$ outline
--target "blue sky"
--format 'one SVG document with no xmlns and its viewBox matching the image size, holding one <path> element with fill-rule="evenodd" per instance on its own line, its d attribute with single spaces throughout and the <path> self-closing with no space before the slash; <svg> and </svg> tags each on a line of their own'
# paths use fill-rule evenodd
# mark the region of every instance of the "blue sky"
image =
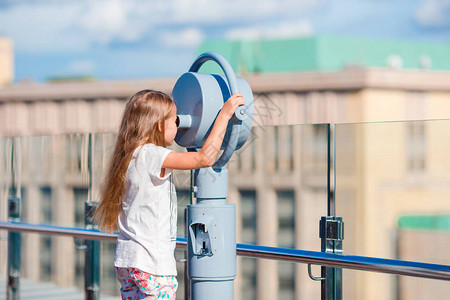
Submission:
<svg viewBox="0 0 450 300">
<path fill-rule="evenodd" d="M 13 38 L 15 55 L 15 81 L 27 79 L 43 81 L 51 77 L 90 75 L 100 79 L 130 79 L 164 77 L 176 77 L 186 71 L 196 56 L 196 50 L 203 40 L 213 38 L 246 39 L 271 38 L 289 38 L 318 35 L 356 36 L 389 39 L 450 42 L 450 0 L 238 0 L 46 0 L 0 0 L 0 35 Z"/>
</svg>

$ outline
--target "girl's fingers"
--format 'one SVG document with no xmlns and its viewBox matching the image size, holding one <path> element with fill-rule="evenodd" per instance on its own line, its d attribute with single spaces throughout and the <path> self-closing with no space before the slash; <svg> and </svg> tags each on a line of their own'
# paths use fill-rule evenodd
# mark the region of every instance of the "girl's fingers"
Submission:
<svg viewBox="0 0 450 300">
<path fill-rule="evenodd" d="M 236 98 L 238 105 L 244 105 L 245 103 L 245 102 L 244 98 L 241 97 L 237 99 Z"/>
</svg>

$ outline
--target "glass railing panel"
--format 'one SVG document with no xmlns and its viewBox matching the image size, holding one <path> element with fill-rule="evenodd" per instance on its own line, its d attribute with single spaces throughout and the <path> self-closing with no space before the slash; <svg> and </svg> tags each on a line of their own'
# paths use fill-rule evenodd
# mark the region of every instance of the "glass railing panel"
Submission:
<svg viewBox="0 0 450 300">
<path fill-rule="evenodd" d="M 13 184 L 12 159 L 13 146 L 12 145 L 12 138 L 4 137 L 0 139 L 0 175 L 1 173 L 0 182 L 0 203 L 1 207 L 6 209 L 0 209 L 0 221 L 6 221 L 8 217 L 7 200 L 10 195 L 11 190 L 10 190 Z"/>
<path fill-rule="evenodd" d="M 450 264 L 450 253 L 446 250 L 450 245 L 450 158 L 448 154 L 450 150 L 450 120 L 433 120 L 383 123 L 339 124 L 335 126 L 335 197 L 338 216 L 342 216 L 345 224 L 345 237 L 343 242 L 344 254 L 348 254 L 425 262 L 441 264 Z M 406 288 L 414 285 L 423 286 L 427 280 L 404 277 L 397 280 L 395 276 L 364 272 L 352 272 L 344 270 L 345 299 L 388 299 L 393 298 L 408 299 Z M 421 289 L 420 293 L 425 294 L 427 299 L 436 298 L 441 287 L 448 286 L 445 282 L 436 281 L 434 288 Z M 356 294 L 357 298 L 351 298 L 350 294 Z"/>
<path fill-rule="evenodd" d="M 320 249 L 320 240 L 318 236 L 318 225 L 321 216 L 326 215 L 327 207 L 327 170 L 329 124 L 324 124 L 312 125 L 276 126 L 255 127 L 245 145 L 235 153 L 228 166 L 229 172 L 229 202 L 236 202 L 238 218 L 238 242 L 261 245 L 316 250 Z"/>
<path fill-rule="evenodd" d="M 9 196 L 16 196 L 20 198 L 21 204 L 21 220 L 26 223 L 56 225 L 70 227 L 80 226 L 84 221 L 83 213 L 77 213 L 79 200 L 87 200 L 90 182 L 90 167 L 87 160 L 89 149 L 89 134 L 70 134 L 68 135 L 42 136 L 18 137 L 12 138 L 9 146 L 11 154 L 5 153 L 5 155 L 10 157 L 12 179 L 9 185 Z"/>
<path fill-rule="evenodd" d="M 111 133 L 97 133 L 92 135 L 92 141 L 91 154 L 90 158 L 92 162 L 92 168 L 90 171 L 92 181 L 90 190 L 92 194 L 91 199 L 94 201 L 98 201 L 101 199 L 101 195 L 103 183 L 114 149 L 115 144 L 117 136 L 117 134 Z"/>
<path fill-rule="evenodd" d="M 320 217 L 326 213 L 327 185 L 327 148 L 329 124 L 268 127 L 255 127 L 245 146 L 235 154 L 229 164 L 229 201 L 237 204 L 237 242 L 250 243 L 271 246 L 319 250 L 318 225 Z M 103 180 L 115 145 L 116 134 L 71 134 L 69 135 L 21 137 L 11 139 L 2 139 L 2 163 L 0 167 L 9 174 L 2 179 L 2 201 L 6 208 L 7 195 L 12 193 L 12 185 L 22 201 L 22 222 L 84 228 L 85 200 L 99 201 Z M 263 279 L 268 273 L 257 270 L 272 270 L 269 277 L 276 282 L 282 279 L 284 283 L 273 287 L 276 293 L 280 292 L 287 299 L 294 298 L 296 285 L 315 285 L 305 275 L 298 281 L 286 283 L 283 278 L 291 278 L 293 274 L 301 274 L 294 264 L 247 258 L 240 258 L 236 285 L 244 299 L 256 299 L 264 289 Z M 57 273 L 53 265 L 60 260 L 54 253 L 65 251 L 71 258 L 73 268 L 65 278 L 70 278 L 64 284 L 82 288 L 84 272 L 84 252 L 81 241 L 69 238 L 29 234 L 24 240 L 24 245 L 38 244 L 42 251 L 41 257 L 33 263 L 40 270 L 38 280 L 54 280 Z M 186 207 L 191 201 L 191 171 L 174 171 L 174 181 L 177 190 L 178 210 L 178 237 L 185 237 L 184 212 Z M 102 242 L 102 292 L 114 295 L 119 290 L 112 265 L 115 249 L 114 243 Z M 178 299 L 184 299 L 184 263 L 178 262 L 179 284 Z M 23 266 L 32 255 L 33 247 L 22 247 Z M 176 250 L 176 257 L 181 260 L 186 256 L 183 250 Z M 186 151 L 174 145 L 172 149 L 178 151 Z M 16 156 L 11 166 L 11 152 Z"/>
<path fill-rule="evenodd" d="M 17 196 L 21 200 L 21 221 L 26 223 L 85 228 L 85 201 L 99 201 L 104 177 L 115 145 L 116 134 L 102 133 L 100 134 L 75 134 L 5 138 L 0 139 L 1 162 L 0 167 L 2 172 L 1 185 L 1 203 L 4 208 L 0 210 L 2 222 L 8 219 L 7 209 L 8 197 Z M 33 234 L 22 234 L 22 281 L 27 282 L 51 282 L 63 286 L 84 289 L 84 272 L 85 248 L 83 240 L 64 237 Z M 101 258 L 102 270 L 102 293 L 117 295 L 119 289 L 112 265 L 115 252 L 115 243 L 102 242 Z M 190 171 L 175 171 L 175 182 L 177 189 L 179 209 L 178 210 L 179 236 L 184 237 L 184 209 L 190 202 Z M 178 264 L 180 283 L 179 299 L 184 299 L 184 262 Z M 3 230 L 0 245 L 3 253 L 7 253 L 7 232 Z M 63 272 L 56 267 L 59 263 L 70 260 L 69 268 Z M 6 274 L 7 255 L 1 257 L 1 274 Z M 177 258 L 183 259 L 185 255 L 183 250 L 177 250 Z M 173 149 L 183 151 L 174 145 Z M 34 252 L 39 248 L 39 256 Z"/>
<path fill-rule="evenodd" d="M 116 278 L 115 268 L 113 266 L 114 257 L 115 253 L 115 242 L 101 241 L 101 276 L 100 285 L 101 295 L 100 299 L 106 296 L 110 296 L 117 297 L 117 299 L 120 299 L 120 284 Z"/>
<path fill-rule="evenodd" d="M 11 161 L 12 139 L 5 137 L 0 139 L 0 221 L 7 221 L 8 217 L 8 205 L 7 200 L 9 196 L 10 192 L 10 187 L 12 182 Z M 0 233 L 0 253 L 3 253 L 0 256 L 0 275 L 2 279 L 6 283 L 7 262 L 8 258 L 7 253 L 7 244 L 8 232 L 3 230 Z"/>
<path fill-rule="evenodd" d="M 245 145 L 236 152 L 229 164 L 229 201 L 237 205 L 237 241 L 240 243 L 279 247 L 304 249 L 320 251 L 320 240 L 318 234 L 320 216 L 327 215 L 327 173 L 329 124 L 318 125 L 268 126 L 260 126 L 254 127 Z M 299 290 L 313 290 L 317 284 L 308 278 L 306 266 L 268 260 L 240 257 L 238 261 L 238 274 L 236 282 L 236 288 L 242 299 L 255 299 L 280 295 L 284 295 L 279 299 L 313 299 L 310 294 Z M 314 295 L 320 296 L 320 286 Z"/>
<path fill-rule="evenodd" d="M 20 285 L 20 291 L 21 299 L 84 299 L 85 295 L 85 288 L 84 284 L 85 272 L 85 254 L 86 250 L 82 241 L 68 237 L 40 235 L 36 234 L 22 233 L 22 259 Z M 101 242 L 101 264 L 100 299 L 113 300 L 120 300 L 120 292 L 112 264 L 111 252 L 109 248 L 114 247 L 114 243 L 108 242 Z M 29 253 L 25 249 L 32 246 L 36 251 Z M 65 259 L 53 259 L 56 257 L 62 257 Z"/>
</svg>

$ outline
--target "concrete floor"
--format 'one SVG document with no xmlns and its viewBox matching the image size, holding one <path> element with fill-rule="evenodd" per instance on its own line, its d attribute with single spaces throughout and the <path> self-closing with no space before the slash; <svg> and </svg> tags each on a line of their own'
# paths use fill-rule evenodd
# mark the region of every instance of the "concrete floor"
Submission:
<svg viewBox="0 0 450 300">
<path fill-rule="evenodd" d="M 26 278 L 22 278 L 20 282 L 21 287 L 20 290 L 20 299 L 45 300 L 84 300 L 84 291 L 74 287 L 72 288 L 64 288 L 58 286 L 52 282 L 35 282 Z M 6 300 L 6 276 L 0 276 L 0 300 Z M 104 295 L 100 295 L 100 300 L 120 300 L 120 297 L 116 297 Z"/>
</svg>

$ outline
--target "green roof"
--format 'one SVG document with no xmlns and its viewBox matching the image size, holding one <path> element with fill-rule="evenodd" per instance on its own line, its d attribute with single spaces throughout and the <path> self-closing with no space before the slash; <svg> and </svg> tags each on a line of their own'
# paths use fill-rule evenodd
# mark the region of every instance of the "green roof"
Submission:
<svg viewBox="0 0 450 300">
<path fill-rule="evenodd" d="M 395 41 L 364 38 L 317 36 L 313 37 L 279 40 L 281 39 L 248 41 L 240 40 L 207 40 L 199 47 L 198 54 L 208 51 L 216 51 L 223 55 L 230 63 L 237 73 L 269 73 L 315 71 L 337 71 L 349 66 L 358 66 L 384 68 L 398 67 L 405 69 L 450 70 L 450 43 L 406 41 Z M 209 61 L 202 70 L 207 72 L 216 73 L 219 69 Z"/>
<path fill-rule="evenodd" d="M 403 216 L 399 218 L 398 223 L 398 227 L 401 229 L 417 229 L 421 230 L 444 231 L 450 231 L 450 215 L 428 215 L 430 216 L 422 215 L 416 216 Z"/>
</svg>

